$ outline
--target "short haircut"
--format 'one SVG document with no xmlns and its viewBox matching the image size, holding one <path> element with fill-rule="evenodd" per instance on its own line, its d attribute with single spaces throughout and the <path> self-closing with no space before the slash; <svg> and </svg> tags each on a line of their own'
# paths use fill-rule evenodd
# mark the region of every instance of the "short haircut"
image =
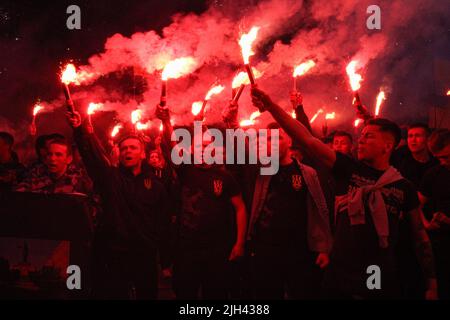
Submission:
<svg viewBox="0 0 450 320">
<path fill-rule="evenodd" d="M 145 151 L 145 144 L 144 142 L 139 136 L 135 135 L 126 135 L 122 137 L 121 138 L 117 143 L 120 149 L 121 144 L 126 140 L 133 139 L 134 139 L 139 141 L 141 145 L 144 149 Z"/>
<path fill-rule="evenodd" d="M 450 130 L 448 129 L 438 129 L 432 133 L 428 141 L 428 145 L 431 152 L 433 153 L 437 153 L 441 151 L 450 144 Z"/>
<path fill-rule="evenodd" d="M 157 149 L 153 149 L 151 150 L 150 150 L 148 154 L 150 155 L 154 153 L 157 153 L 159 155 L 162 153 Z"/>
<path fill-rule="evenodd" d="M 1 131 L 0 134 L 0 139 L 1 139 L 11 148 L 13 146 L 14 142 L 14 137 L 10 133 L 3 131 Z"/>
<path fill-rule="evenodd" d="M 336 131 L 333 136 L 333 141 L 335 137 L 348 137 L 351 143 L 353 143 L 353 138 L 351 134 L 345 131 Z"/>
<path fill-rule="evenodd" d="M 59 139 L 65 139 L 65 138 L 62 134 L 56 133 L 51 133 L 53 134 L 45 135 L 41 135 L 37 137 L 35 144 L 35 149 L 36 155 L 40 156 L 39 150 L 46 148 L 47 143 L 51 140 L 54 139 L 58 138 Z"/>
<path fill-rule="evenodd" d="M 394 139 L 395 143 L 394 148 L 397 147 L 400 142 L 401 138 L 401 130 L 399 126 L 394 122 L 387 119 L 381 118 L 375 118 L 369 120 L 366 125 L 374 125 L 379 127 L 381 132 L 389 133 Z"/>
<path fill-rule="evenodd" d="M 69 143 L 67 139 L 58 137 L 58 138 L 51 139 L 47 140 L 47 146 L 49 146 L 53 144 L 56 144 L 66 146 L 67 150 L 67 155 L 72 155 L 72 147 L 70 143 Z"/>
<path fill-rule="evenodd" d="M 408 126 L 408 131 L 412 129 L 419 128 L 425 129 L 424 130 L 427 136 L 431 135 L 430 134 L 430 130 L 428 125 L 424 123 L 418 122 L 416 123 L 411 124 L 413 125 Z"/>
</svg>

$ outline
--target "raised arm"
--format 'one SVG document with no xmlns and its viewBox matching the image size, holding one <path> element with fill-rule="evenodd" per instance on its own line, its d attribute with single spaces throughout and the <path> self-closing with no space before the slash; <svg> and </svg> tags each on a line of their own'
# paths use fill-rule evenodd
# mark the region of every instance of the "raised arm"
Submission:
<svg viewBox="0 0 450 320">
<path fill-rule="evenodd" d="M 158 104 L 156 107 L 156 111 L 155 113 L 156 117 L 162 121 L 163 127 L 163 136 L 162 134 L 163 143 L 166 143 L 167 146 L 171 146 L 172 149 L 176 144 L 176 141 L 171 141 L 171 137 L 173 132 L 173 128 L 171 123 L 170 121 L 170 117 L 169 108 L 166 106 L 162 106 Z"/>
<path fill-rule="evenodd" d="M 101 183 L 104 179 L 109 177 L 111 165 L 104 149 L 98 140 L 92 129 L 82 125 L 80 113 L 76 112 L 74 113 L 66 113 L 69 123 L 73 129 L 74 135 L 74 139 L 76 143 L 84 164 L 89 175 L 96 183 Z"/>
<path fill-rule="evenodd" d="M 314 137 L 308 129 L 298 121 L 294 119 L 280 107 L 272 101 L 266 93 L 254 86 L 252 88 L 252 100 L 254 105 L 261 111 L 268 111 L 292 139 L 296 141 L 308 155 L 320 164 L 327 168 L 332 168 L 336 160 L 336 155 L 334 151 L 318 139 Z"/>
<path fill-rule="evenodd" d="M 312 135 L 312 130 L 309 119 L 304 110 L 303 103 L 303 99 L 301 94 L 297 91 L 293 91 L 290 96 L 290 100 L 293 106 L 295 114 L 296 119 L 304 126 L 308 129 L 308 130 Z"/>
</svg>

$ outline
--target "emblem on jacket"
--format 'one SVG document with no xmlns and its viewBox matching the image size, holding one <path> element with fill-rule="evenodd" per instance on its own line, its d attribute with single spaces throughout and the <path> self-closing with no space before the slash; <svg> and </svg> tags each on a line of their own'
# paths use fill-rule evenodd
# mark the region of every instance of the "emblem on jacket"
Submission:
<svg viewBox="0 0 450 320">
<path fill-rule="evenodd" d="M 148 178 L 144 179 L 144 185 L 146 189 L 150 190 L 152 186 L 152 183 L 151 178 Z"/>
<path fill-rule="evenodd" d="M 223 181 L 221 180 L 215 180 L 213 181 L 214 187 L 214 192 L 216 196 L 220 196 L 222 192 L 223 186 Z"/>
<path fill-rule="evenodd" d="M 293 190 L 299 191 L 302 187 L 302 179 L 301 175 L 300 175 L 294 174 L 296 175 L 292 175 L 292 187 L 295 189 Z"/>
</svg>

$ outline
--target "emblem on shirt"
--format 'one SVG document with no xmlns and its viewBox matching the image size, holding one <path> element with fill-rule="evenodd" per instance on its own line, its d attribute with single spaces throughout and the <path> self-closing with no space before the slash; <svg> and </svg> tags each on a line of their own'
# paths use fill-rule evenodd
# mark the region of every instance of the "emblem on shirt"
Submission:
<svg viewBox="0 0 450 320">
<path fill-rule="evenodd" d="M 299 191 L 302 187 L 302 179 L 301 175 L 300 175 L 294 174 L 296 175 L 292 175 L 292 187 L 295 189 L 293 190 Z"/>
<path fill-rule="evenodd" d="M 214 187 L 214 192 L 216 196 L 220 196 L 222 192 L 223 186 L 223 181 L 221 180 L 215 180 L 213 181 Z"/>
<path fill-rule="evenodd" d="M 146 178 L 145 180 L 144 178 L 144 185 L 146 189 L 150 190 L 152 186 L 152 182 L 150 178 Z"/>
</svg>

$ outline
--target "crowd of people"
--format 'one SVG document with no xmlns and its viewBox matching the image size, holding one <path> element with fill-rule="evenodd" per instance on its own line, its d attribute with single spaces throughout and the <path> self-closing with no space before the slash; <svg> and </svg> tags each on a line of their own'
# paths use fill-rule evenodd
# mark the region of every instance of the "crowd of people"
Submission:
<svg viewBox="0 0 450 320">
<path fill-rule="evenodd" d="M 203 163 L 174 165 L 170 156 L 176 146 L 171 137 L 173 130 L 168 107 L 157 106 L 156 116 L 163 122 L 163 132 L 150 143 L 132 131 L 124 133 L 112 144 L 101 143 L 91 125 L 76 112 L 67 114 L 68 123 L 73 129 L 73 137 L 65 137 L 57 133 L 36 138 L 36 161 L 25 169 L 14 151 L 14 136 L 0 131 L 0 192 L 81 193 L 89 197 L 95 219 L 95 235 L 93 240 L 91 297 L 97 299 L 157 299 L 159 274 L 171 280 L 176 299 L 449 299 L 450 292 L 450 130 L 444 129 L 430 130 L 426 124 L 419 123 L 408 126 L 406 142 L 398 125 L 390 120 L 372 117 L 368 112 L 358 115 L 365 122 L 359 135 L 337 130 L 325 138 L 317 137 L 312 130 L 299 93 L 290 95 L 296 118 L 279 107 L 264 91 L 255 86 L 251 90 L 253 105 L 273 118 L 267 129 L 278 129 L 279 171 L 274 175 L 261 175 L 260 164 L 219 165 Z M 223 116 L 222 129 L 238 127 L 238 105 L 231 101 Z M 377 266 L 381 273 L 381 288 L 368 287 L 369 266 Z M 267 144 L 273 141 L 269 133 Z"/>
</svg>

